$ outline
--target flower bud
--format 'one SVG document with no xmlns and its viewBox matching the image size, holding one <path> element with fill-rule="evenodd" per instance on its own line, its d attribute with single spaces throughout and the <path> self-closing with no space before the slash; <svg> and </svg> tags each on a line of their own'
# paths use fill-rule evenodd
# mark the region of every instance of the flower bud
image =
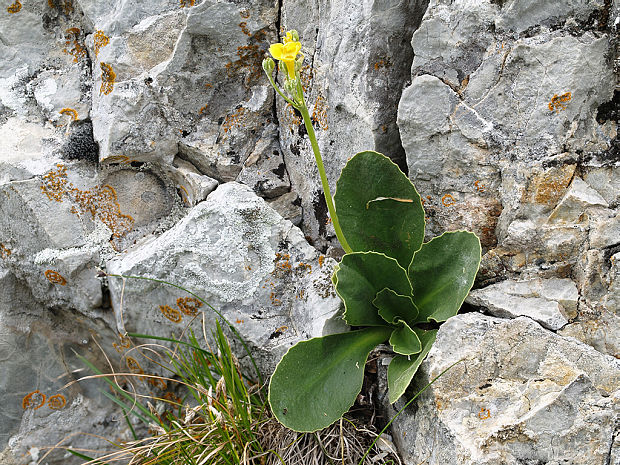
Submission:
<svg viewBox="0 0 620 465">
<path fill-rule="evenodd" d="M 284 73 L 286 75 L 288 71 L 287 70 L 286 65 L 284 61 L 279 61 L 278 63 L 280 72 Z"/>
<path fill-rule="evenodd" d="M 293 41 L 298 42 L 299 40 L 299 35 L 297 31 L 296 30 L 292 30 L 288 32 L 290 32 L 290 36 L 292 40 Z"/>
<path fill-rule="evenodd" d="M 275 63 L 272 58 L 267 58 L 263 60 L 262 65 L 265 72 L 270 76 L 271 76 L 275 67 Z"/>
<path fill-rule="evenodd" d="M 284 86 L 285 91 L 291 96 L 294 97 L 296 96 L 296 80 L 290 79 L 286 79 Z"/>
</svg>

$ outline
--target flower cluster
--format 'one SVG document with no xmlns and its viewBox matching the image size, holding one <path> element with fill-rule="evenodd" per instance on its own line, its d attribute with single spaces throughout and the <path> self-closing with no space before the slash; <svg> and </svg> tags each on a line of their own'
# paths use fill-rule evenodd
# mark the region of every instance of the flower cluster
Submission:
<svg viewBox="0 0 620 465">
<path fill-rule="evenodd" d="M 305 106 L 300 76 L 300 70 L 303 64 L 304 56 L 301 52 L 301 45 L 297 31 L 293 30 L 287 32 L 281 43 L 272 44 L 269 49 L 272 56 L 279 61 L 279 69 L 285 74 L 284 89 L 288 95 L 284 94 L 276 84 L 272 76 L 275 65 L 273 58 L 266 58 L 263 62 L 263 67 L 272 85 L 279 94 L 290 104 L 298 109 L 302 106 Z"/>
</svg>

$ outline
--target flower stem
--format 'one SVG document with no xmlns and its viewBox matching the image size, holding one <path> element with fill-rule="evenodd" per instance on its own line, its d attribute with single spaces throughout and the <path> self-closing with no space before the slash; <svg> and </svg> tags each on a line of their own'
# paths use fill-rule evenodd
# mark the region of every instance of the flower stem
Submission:
<svg viewBox="0 0 620 465">
<path fill-rule="evenodd" d="M 318 144 L 309 113 L 302 94 L 302 103 L 298 108 L 302 115 L 304 122 L 311 144 L 314 154 L 322 185 L 324 196 L 337 237 L 341 245 L 346 253 L 351 253 L 352 249 L 348 244 L 340 227 L 338 218 L 333 201 Z"/>
</svg>

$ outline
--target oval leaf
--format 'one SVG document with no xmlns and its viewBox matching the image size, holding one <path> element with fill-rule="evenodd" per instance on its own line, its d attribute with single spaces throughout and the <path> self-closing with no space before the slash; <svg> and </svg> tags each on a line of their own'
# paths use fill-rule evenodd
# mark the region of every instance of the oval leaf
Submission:
<svg viewBox="0 0 620 465">
<path fill-rule="evenodd" d="M 406 296 L 400 295 L 391 289 L 385 288 L 378 293 L 373 301 L 373 305 L 378 308 L 378 313 L 387 323 L 396 324 L 399 319 L 404 321 L 412 325 L 416 323 L 419 312 L 412 300 L 410 296 Z"/>
<path fill-rule="evenodd" d="M 401 326 L 393 330 L 389 340 L 389 342 L 394 352 L 403 355 L 411 355 L 419 353 L 422 348 L 421 342 L 414 330 L 413 330 L 403 321 L 401 321 Z"/>
<path fill-rule="evenodd" d="M 422 344 L 422 351 L 415 355 L 410 356 L 400 355 L 396 355 L 392 360 L 388 368 L 388 395 L 390 403 L 394 403 L 402 396 L 412 380 L 420 365 L 430 350 L 435 340 L 436 336 L 437 330 L 424 331 L 416 328 L 414 330 Z"/>
<path fill-rule="evenodd" d="M 445 233 L 422 245 L 421 249 L 415 253 L 408 271 L 413 288 L 413 300 L 420 313 L 418 320 L 423 321 L 433 320 L 437 322 L 445 321 L 450 317 L 456 315 L 472 286 L 481 261 L 481 247 L 479 239 L 475 234 L 465 231 L 456 231 Z"/>
<path fill-rule="evenodd" d="M 381 253 L 371 252 L 356 252 L 344 255 L 334 275 L 335 290 L 342 299 L 345 305 L 344 318 L 349 325 L 356 326 L 383 326 L 387 324 L 378 314 L 378 310 L 373 304 L 376 294 L 383 289 L 388 287 L 401 295 L 411 295 L 411 285 L 407 276 L 407 272 L 400 266 L 396 260 Z"/>
<path fill-rule="evenodd" d="M 284 426 L 299 432 L 311 432 L 327 427 L 342 416 L 353 404 L 362 386 L 364 368 L 369 352 L 377 345 L 385 341 L 390 333 L 390 328 L 379 327 L 316 338 L 298 343 L 288 351 L 278 364 L 269 384 L 269 400 L 273 414 Z"/>
<path fill-rule="evenodd" d="M 378 251 L 394 258 L 405 268 L 409 265 L 413 253 L 420 248 L 424 235 L 424 212 L 419 194 L 407 176 L 388 158 L 376 152 L 366 151 L 357 154 L 347 162 L 338 181 L 334 200 L 342 231 L 352 249 L 356 251 Z"/>
</svg>

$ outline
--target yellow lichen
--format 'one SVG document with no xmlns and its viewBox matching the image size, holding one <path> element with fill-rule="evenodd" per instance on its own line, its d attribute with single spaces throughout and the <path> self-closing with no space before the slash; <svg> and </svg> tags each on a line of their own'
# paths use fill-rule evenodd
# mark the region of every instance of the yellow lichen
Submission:
<svg viewBox="0 0 620 465">
<path fill-rule="evenodd" d="M 180 0 L 180 6 L 181 8 L 194 6 L 195 2 L 195 0 Z"/>
<path fill-rule="evenodd" d="M 67 284 L 67 282 L 65 278 L 56 271 L 52 270 L 46 270 L 44 273 L 45 277 L 53 284 L 58 284 L 63 286 Z"/>
<path fill-rule="evenodd" d="M 31 408 L 35 410 L 41 407 L 45 404 L 46 396 L 38 390 L 35 390 L 24 397 L 22 401 L 22 405 L 23 409 L 29 409 Z"/>
<path fill-rule="evenodd" d="M 4 244 L 0 243 L 0 257 L 4 259 L 7 259 L 11 254 L 11 250 L 7 248 Z"/>
<path fill-rule="evenodd" d="M 98 56 L 98 54 L 101 49 L 109 44 L 109 39 L 102 30 L 97 30 L 94 35 L 94 47 L 95 55 Z"/>
<path fill-rule="evenodd" d="M 441 199 L 442 204 L 447 207 L 455 204 L 457 202 L 451 194 L 445 194 Z"/>
<path fill-rule="evenodd" d="M 85 47 L 79 43 L 80 29 L 76 27 L 72 27 L 65 31 L 65 37 L 66 41 L 65 44 L 66 48 L 63 49 L 63 52 L 73 56 L 74 57 L 73 62 L 77 63 L 80 60 L 87 56 L 87 52 Z"/>
<path fill-rule="evenodd" d="M 11 14 L 12 14 L 16 13 L 20 11 L 22 7 L 22 5 L 19 0 L 14 0 L 16 1 L 7 7 L 7 12 Z"/>
<path fill-rule="evenodd" d="M 177 299 L 177 305 L 181 311 L 186 315 L 190 316 L 194 316 L 198 314 L 198 309 L 202 306 L 202 302 L 196 298 L 190 297 L 181 298 Z"/>
<path fill-rule="evenodd" d="M 482 407 L 478 413 L 478 417 L 482 420 L 484 420 L 490 418 L 490 411 L 487 409 L 483 407 Z"/>
<path fill-rule="evenodd" d="M 159 306 L 159 308 L 161 312 L 166 318 L 175 323 L 178 323 L 182 321 L 182 317 L 180 312 L 178 310 L 171 307 L 167 305 L 161 305 L 163 306 Z"/>
<path fill-rule="evenodd" d="M 112 232 L 114 239 L 119 239 L 133 228 L 134 220 L 131 216 L 122 214 L 115 189 L 109 185 L 97 186 L 89 190 L 80 190 L 67 180 L 66 166 L 57 163 L 56 169 L 49 172 L 42 177 L 41 191 L 51 200 L 61 202 L 65 196 L 78 205 L 82 213 L 89 212 L 93 218 L 97 218 L 105 224 Z"/>
<path fill-rule="evenodd" d="M 71 108 L 64 108 L 59 111 L 60 114 L 70 116 L 73 121 L 77 121 L 78 119 L 78 114 L 76 110 Z"/>
<path fill-rule="evenodd" d="M 227 133 L 235 127 L 241 126 L 244 121 L 246 117 L 246 109 L 243 107 L 239 107 L 232 113 L 226 116 L 222 124 L 222 128 L 225 133 Z"/>
<path fill-rule="evenodd" d="M 144 374 L 144 372 L 142 368 L 138 362 L 132 357 L 126 357 L 125 361 L 127 366 L 130 371 L 130 372 L 138 374 Z"/>
<path fill-rule="evenodd" d="M 48 400 L 48 407 L 53 410 L 59 410 L 65 407 L 66 403 L 66 401 L 65 397 L 61 394 L 55 394 L 57 395 L 50 396 Z"/>
<path fill-rule="evenodd" d="M 571 100 L 572 96 L 571 92 L 567 92 L 559 96 L 555 93 L 548 104 L 549 111 L 558 113 L 563 110 L 567 109 L 567 103 Z"/>
<path fill-rule="evenodd" d="M 101 61 L 100 66 L 102 73 L 102 81 L 100 89 L 100 94 L 102 93 L 106 95 L 110 94 L 113 90 L 116 77 L 116 73 L 113 70 L 112 66 Z"/>
<path fill-rule="evenodd" d="M 326 130 L 328 129 L 327 117 L 327 113 L 328 107 L 324 99 L 320 93 L 317 97 L 311 118 L 315 122 L 318 124 L 321 129 Z"/>
</svg>

